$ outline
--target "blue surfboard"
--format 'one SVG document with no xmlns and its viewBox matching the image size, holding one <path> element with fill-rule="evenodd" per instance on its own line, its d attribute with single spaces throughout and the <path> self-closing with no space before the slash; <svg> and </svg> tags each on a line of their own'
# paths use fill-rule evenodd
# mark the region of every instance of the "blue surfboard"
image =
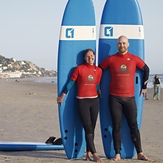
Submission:
<svg viewBox="0 0 163 163">
<path fill-rule="evenodd" d="M 56 145 L 43 143 L 33 142 L 18 142 L 2 141 L 4 142 L 0 142 L 0 151 L 22 151 L 37 150 L 64 150 L 64 149 L 63 145 Z"/>
<path fill-rule="evenodd" d="M 58 76 L 57 80 L 58 86 L 58 96 L 60 96 L 66 83 L 69 79 L 72 72 L 76 66 L 84 62 L 82 54 L 84 49 L 90 48 L 95 51 L 96 45 L 96 34 L 95 19 L 94 8 L 92 0 L 69 0 L 66 6 L 63 17 L 61 26 L 60 35 L 58 54 Z M 62 106 L 58 106 L 59 112 L 60 131 L 61 131 L 62 140 L 66 154 L 69 159 L 74 158 L 82 158 L 83 156 L 86 145 L 85 140 L 85 136 L 83 128 L 82 128 L 80 120 L 77 113 L 76 102 L 76 89 L 76 83 L 68 93 L 64 99 Z"/>
<path fill-rule="evenodd" d="M 116 53 L 117 49 L 116 43 L 119 36 L 124 35 L 128 37 L 130 45 L 129 48 L 129 52 L 134 54 L 138 56 L 144 60 L 144 31 L 142 17 L 140 7 L 137 0 L 107 0 L 104 7 L 102 15 L 100 28 L 99 49 L 99 65 L 103 60 L 103 59 Z M 109 70 L 105 70 L 103 74 L 102 80 L 101 82 L 102 98 L 100 102 L 101 107 L 100 110 L 100 116 L 101 130 L 104 149 L 105 153 L 108 158 L 111 158 L 115 156 L 115 153 L 113 145 L 112 134 L 112 127 L 110 114 L 108 106 L 108 98 L 109 90 L 107 91 L 105 90 L 109 88 L 110 79 Z M 121 155 L 122 158 L 132 158 L 135 153 L 135 149 L 130 136 L 130 133 L 125 117 L 123 117 L 122 127 L 121 131 L 122 137 L 122 141 L 121 148 L 122 146 Z M 138 117 L 137 116 L 139 130 L 140 129 L 142 116 L 143 101 L 143 97 L 139 97 L 142 83 L 142 74 L 138 69 L 135 76 L 135 95 L 137 107 Z"/>
</svg>

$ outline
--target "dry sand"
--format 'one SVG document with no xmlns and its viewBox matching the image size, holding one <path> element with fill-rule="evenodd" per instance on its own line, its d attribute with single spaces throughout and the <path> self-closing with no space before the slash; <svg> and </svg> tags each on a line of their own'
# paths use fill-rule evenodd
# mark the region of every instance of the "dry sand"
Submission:
<svg viewBox="0 0 163 163">
<path fill-rule="evenodd" d="M 57 94 L 57 86 L 53 83 L 37 83 L 23 79 L 20 79 L 18 83 L 13 79 L 8 80 L 6 79 L 0 79 L 0 86 L 1 90 L 0 99 L 0 141 L 12 141 L 35 142 L 44 142 L 51 136 L 60 137 L 60 134 L 58 118 L 58 113 L 56 100 Z M 152 99 L 153 90 L 148 88 L 148 96 L 149 100 L 145 100 L 144 105 L 142 125 L 141 130 L 142 144 L 144 152 L 151 160 L 150 162 L 158 163 L 159 162 L 163 162 L 163 106 L 163 90 L 161 90 L 161 95 L 162 99 L 159 101 Z M 54 162 L 52 163 L 74 162 L 79 163 L 88 162 L 83 160 L 68 160 L 65 154 L 64 150 L 48 150 L 44 151 L 24 151 L 4 152 L 0 151 L 0 163 L 47 163 Z M 101 139 L 100 129 L 98 120 L 96 129 L 95 142 L 98 154 L 102 158 L 104 163 L 113 162 L 113 161 L 106 159 L 103 150 Z M 145 161 L 136 160 L 136 156 L 132 159 L 125 159 L 117 162 L 126 163 L 130 162 L 135 163 L 140 163 Z"/>
</svg>

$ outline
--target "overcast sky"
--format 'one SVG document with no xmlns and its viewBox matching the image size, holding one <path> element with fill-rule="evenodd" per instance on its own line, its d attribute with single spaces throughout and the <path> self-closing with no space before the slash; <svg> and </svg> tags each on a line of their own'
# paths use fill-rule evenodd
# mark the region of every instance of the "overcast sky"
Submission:
<svg viewBox="0 0 163 163">
<path fill-rule="evenodd" d="M 35 64 L 40 67 L 56 70 L 57 68 L 57 60 L 58 44 L 61 21 L 66 4 L 68 0 L 0 0 L 0 54 L 8 58 L 14 58 L 17 60 L 26 60 L 31 61 Z M 163 13 L 163 0 L 138 0 L 142 12 L 145 31 L 145 60 L 151 69 L 151 73 L 163 73 L 163 51 L 162 53 L 163 19 L 162 17 Z M 106 0 L 93 0 L 96 16 L 97 29 L 98 29 L 100 22 L 103 7 Z"/>
</svg>

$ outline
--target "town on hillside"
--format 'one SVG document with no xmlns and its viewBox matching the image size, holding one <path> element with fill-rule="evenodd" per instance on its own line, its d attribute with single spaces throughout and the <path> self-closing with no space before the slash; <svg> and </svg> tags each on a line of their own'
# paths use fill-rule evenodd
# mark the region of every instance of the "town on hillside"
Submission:
<svg viewBox="0 0 163 163">
<path fill-rule="evenodd" d="M 19 78 L 36 77 L 55 77 L 57 74 L 57 72 L 53 70 L 50 71 L 44 68 L 40 68 L 33 63 L 32 62 L 23 60 L 24 61 L 17 61 L 16 59 L 12 58 L 5 58 L 4 56 L 0 55 L 0 78 Z"/>
</svg>

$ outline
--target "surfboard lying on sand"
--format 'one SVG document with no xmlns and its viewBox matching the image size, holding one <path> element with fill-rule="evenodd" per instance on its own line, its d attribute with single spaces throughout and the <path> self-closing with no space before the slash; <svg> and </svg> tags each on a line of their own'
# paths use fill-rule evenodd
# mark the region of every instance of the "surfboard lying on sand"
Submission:
<svg viewBox="0 0 163 163">
<path fill-rule="evenodd" d="M 69 0 L 66 6 L 63 17 L 61 26 L 60 35 L 58 55 L 58 76 L 57 80 L 58 86 L 58 96 L 60 96 L 63 90 L 64 85 L 68 81 L 73 70 L 77 66 L 84 62 L 82 54 L 85 49 L 90 48 L 95 51 L 96 43 L 96 34 L 95 19 L 94 8 L 92 0 Z M 60 129 L 63 143 L 66 154 L 69 159 L 74 158 L 82 158 L 84 153 L 85 147 L 85 136 L 83 128 L 82 128 L 80 120 L 77 113 L 76 102 L 76 92 L 77 88 L 75 83 L 64 99 L 62 106 L 58 105 L 59 115 Z"/>
<path fill-rule="evenodd" d="M 0 151 L 22 151 L 37 150 L 64 150 L 64 149 L 63 145 L 56 145 L 43 143 L 31 142 L 19 142 L 1 141 L 0 144 Z"/>
<path fill-rule="evenodd" d="M 104 7 L 102 16 L 101 21 L 100 31 L 99 46 L 99 64 L 108 56 L 115 54 L 117 51 L 117 47 L 116 45 L 117 39 L 120 35 L 124 35 L 128 37 L 130 45 L 129 48 L 129 52 L 134 54 L 138 56 L 144 60 L 144 31 L 142 17 L 140 8 L 137 0 L 107 0 Z M 105 91 L 109 88 L 110 79 L 109 70 L 104 70 L 102 80 L 101 82 L 102 98 L 100 102 L 101 107 L 100 110 L 100 118 L 102 137 L 105 154 L 109 158 L 115 157 L 115 153 L 113 145 L 112 134 L 112 127 L 110 114 L 108 106 L 108 97 L 109 91 Z M 135 155 L 135 150 L 130 136 L 130 132 L 125 118 L 123 117 L 122 127 L 121 131 L 122 137 L 122 143 L 121 158 L 131 158 Z M 140 129 L 142 117 L 143 101 L 143 97 L 139 97 L 140 93 L 142 84 L 142 74 L 138 69 L 135 76 L 135 95 L 137 107 L 138 115 L 137 119 L 139 128 Z"/>
</svg>

